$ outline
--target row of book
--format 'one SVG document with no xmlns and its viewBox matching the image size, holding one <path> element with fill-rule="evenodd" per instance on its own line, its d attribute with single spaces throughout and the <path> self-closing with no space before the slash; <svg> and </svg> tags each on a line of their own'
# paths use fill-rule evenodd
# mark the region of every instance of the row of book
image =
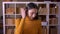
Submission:
<svg viewBox="0 0 60 34">
<path fill-rule="evenodd" d="M 14 14 L 15 12 L 15 8 L 10 7 L 6 9 L 6 14 Z M 39 9 L 38 14 L 42 14 L 43 15 L 48 13 L 46 8 L 41 8 L 43 9 Z M 20 7 L 19 9 L 17 5 L 16 12 L 18 14 L 20 14 Z M 22 6 L 20 5 L 22 8 L 23 6 L 22 4 Z"/>
<path fill-rule="evenodd" d="M 49 32 L 51 33 L 48 34 L 58 34 L 57 26 L 53 26 L 49 28 Z"/>
<path fill-rule="evenodd" d="M 39 15 L 47 15 L 48 13 L 47 8 L 40 8 L 38 12 Z M 14 14 L 15 12 L 15 8 L 7 8 L 6 10 L 6 14 Z M 58 9 L 56 8 L 50 8 L 50 14 L 57 14 L 58 13 Z M 20 14 L 20 8 L 17 8 L 16 11 L 17 14 Z"/>
<path fill-rule="evenodd" d="M 6 22 L 5 20 L 6 24 L 10 25 L 15 23 L 15 18 L 14 17 L 10 18 L 11 17 L 7 18 L 6 17 Z M 50 18 L 49 20 L 49 24 L 55 25 L 53 24 L 58 24 L 58 18 L 57 17 L 55 18 Z M 46 20 L 46 18 L 41 18 L 41 21 L 45 23 L 42 24 L 45 24 Z M 19 16 L 15 17 L 20 19 L 22 17 Z"/>
<path fill-rule="evenodd" d="M 47 8 L 39 8 L 38 14 L 43 15 L 47 15 L 48 13 Z"/>
<path fill-rule="evenodd" d="M 50 14 L 58 14 L 58 7 L 54 8 L 56 7 L 52 7 L 51 9 L 50 7 Z"/>
<path fill-rule="evenodd" d="M 47 34 L 49 30 L 49 34 L 58 34 L 57 26 L 50 26 L 48 31 L 48 28 L 43 26 L 42 29 L 42 34 Z"/>
<path fill-rule="evenodd" d="M 15 23 L 14 19 L 8 18 L 7 17 L 5 22 L 7 23 L 4 24 L 9 25 L 14 25 Z"/>
<path fill-rule="evenodd" d="M 11 7 L 9 8 L 7 8 L 5 13 L 8 14 L 14 14 L 15 13 L 15 9 Z"/>
<path fill-rule="evenodd" d="M 40 6 L 38 14 L 39 13 L 41 15 L 47 15 L 48 13 L 47 8 L 41 8 Z M 52 15 L 57 14 L 58 14 L 58 6 L 57 8 L 53 7 L 51 8 L 50 9 L 49 14 L 54 14 Z"/>
<path fill-rule="evenodd" d="M 21 7 L 25 7 L 27 5 L 23 4 L 17 4 L 15 9 L 14 4 L 12 5 L 13 4 L 7 6 L 6 4 L 6 6 L 5 13 L 8 14 L 16 14 L 14 13 L 19 14 L 20 14 L 20 9 Z"/>
<path fill-rule="evenodd" d="M 6 28 L 6 34 L 13 34 L 14 33 L 14 29 L 12 28 Z M 47 34 L 47 28 L 46 27 L 42 27 L 42 34 Z"/>
<path fill-rule="evenodd" d="M 14 29 L 10 28 L 12 29 L 9 28 L 6 28 L 5 34 L 14 34 Z"/>
<path fill-rule="evenodd" d="M 47 34 L 47 27 L 42 27 L 42 34 Z"/>
<path fill-rule="evenodd" d="M 50 24 L 58 24 L 58 18 L 50 18 L 49 23 Z"/>
</svg>

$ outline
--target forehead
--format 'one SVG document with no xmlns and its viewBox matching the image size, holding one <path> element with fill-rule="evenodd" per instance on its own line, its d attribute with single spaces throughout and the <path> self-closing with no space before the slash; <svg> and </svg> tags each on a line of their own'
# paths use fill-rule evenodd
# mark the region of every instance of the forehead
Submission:
<svg viewBox="0 0 60 34">
<path fill-rule="evenodd" d="M 37 12 L 37 9 L 34 8 L 32 9 L 27 10 L 30 12 Z"/>
</svg>

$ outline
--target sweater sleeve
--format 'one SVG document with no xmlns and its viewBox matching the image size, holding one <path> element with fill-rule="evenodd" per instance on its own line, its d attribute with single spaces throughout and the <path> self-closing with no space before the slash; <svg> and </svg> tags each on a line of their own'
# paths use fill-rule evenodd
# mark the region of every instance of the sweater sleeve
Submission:
<svg viewBox="0 0 60 34">
<path fill-rule="evenodd" d="M 15 20 L 15 28 L 19 28 L 18 27 L 20 23 L 20 19 L 18 18 L 16 19 Z"/>
<path fill-rule="evenodd" d="M 39 23 L 38 34 L 42 34 L 42 30 L 41 21 L 41 19 Z"/>
<path fill-rule="evenodd" d="M 17 21 L 18 24 L 16 24 L 17 29 L 16 27 L 15 29 L 15 33 L 13 34 L 22 34 L 22 33 L 24 22 L 25 19 L 20 19 L 22 20 L 18 23 Z"/>
</svg>

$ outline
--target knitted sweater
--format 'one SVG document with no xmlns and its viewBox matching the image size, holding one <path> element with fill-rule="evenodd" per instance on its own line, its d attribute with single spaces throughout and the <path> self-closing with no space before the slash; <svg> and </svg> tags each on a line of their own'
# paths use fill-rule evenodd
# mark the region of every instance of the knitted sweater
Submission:
<svg viewBox="0 0 60 34">
<path fill-rule="evenodd" d="M 42 34 L 42 29 L 41 24 L 41 20 L 32 20 L 27 17 L 25 19 L 21 19 L 21 21 L 19 18 L 15 19 L 15 29 L 14 34 Z"/>
</svg>

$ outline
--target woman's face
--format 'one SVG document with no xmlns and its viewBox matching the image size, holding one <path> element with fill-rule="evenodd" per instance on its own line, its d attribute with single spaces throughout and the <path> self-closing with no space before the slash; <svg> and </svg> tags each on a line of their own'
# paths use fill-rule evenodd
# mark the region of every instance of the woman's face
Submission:
<svg viewBox="0 0 60 34">
<path fill-rule="evenodd" d="M 28 9 L 28 14 L 29 18 L 33 19 L 34 18 L 35 18 L 37 11 L 38 10 L 34 8 L 29 10 Z"/>
</svg>

